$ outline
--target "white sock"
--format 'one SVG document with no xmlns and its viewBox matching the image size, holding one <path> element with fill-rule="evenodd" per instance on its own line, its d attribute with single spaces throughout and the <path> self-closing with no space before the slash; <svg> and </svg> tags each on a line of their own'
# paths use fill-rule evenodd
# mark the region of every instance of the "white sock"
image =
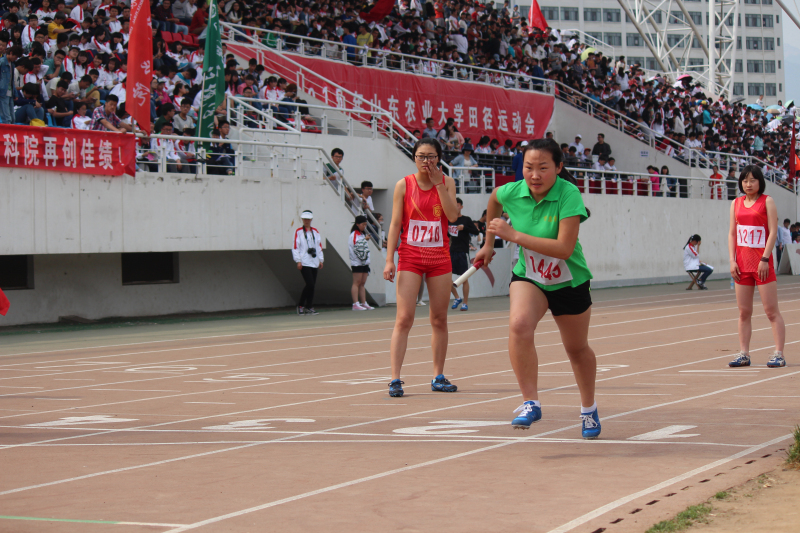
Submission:
<svg viewBox="0 0 800 533">
<path fill-rule="evenodd" d="M 775 355 L 778 356 L 783 357 L 783 353 L 780 351 L 775 351 Z"/>
<path fill-rule="evenodd" d="M 596 402 L 590 407 L 585 407 L 581 406 L 581 414 L 589 414 L 596 410 L 597 408 L 597 404 Z"/>
<path fill-rule="evenodd" d="M 537 407 L 541 408 L 541 404 L 540 401 L 536 400 L 532 400 L 533 405 Z"/>
</svg>

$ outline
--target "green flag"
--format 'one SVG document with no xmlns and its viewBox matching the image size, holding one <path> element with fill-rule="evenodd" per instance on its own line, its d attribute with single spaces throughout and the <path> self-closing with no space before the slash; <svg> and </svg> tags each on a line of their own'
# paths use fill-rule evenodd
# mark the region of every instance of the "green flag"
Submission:
<svg viewBox="0 0 800 533">
<path fill-rule="evenodd" d="M 213 128 L 213 120 L 216 109 L 223 103 L 225 94 L 223 54 L 221 44 L 218 9 L 216 0 L 210 0 L 209 7 L 209 13 L 205 43 L 202 100 L 200 109 L 198 137 L 209 137 Z"/>
</svg>

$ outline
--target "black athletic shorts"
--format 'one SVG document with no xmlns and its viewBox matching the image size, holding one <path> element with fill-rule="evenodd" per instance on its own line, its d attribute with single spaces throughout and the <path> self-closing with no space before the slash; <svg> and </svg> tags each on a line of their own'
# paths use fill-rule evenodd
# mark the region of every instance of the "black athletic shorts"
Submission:
<svg viewBox="0 0 800 533">
<path fill-rule="evenodd" d="M 354 273 L 369 273 L 370 269 L 369 265 L 364 265 L 362 266 L 351 266 L 353 274 Z"/>
<path fill-rule="evenodd" d="M 468 270 L 470 266 L 469 254 L 465 252 L 451 252 L 451 261 L 452 273 L 458 275 L 464 274 Z"/>
<path fill-rule="evenodd" d="M 568 315 L 579 315 L 589 309 L 592 304 L 590 292 L 590 282 L 588 281 L 576 287 L 566 287 L 553 291 L 546 291 L 537 286 L 532 280 L 512 274 L 511 282 L 520 281 L 531 283 L 543 292 L 548 302 L 548 306 L 553 316 Z"/>
</svg>

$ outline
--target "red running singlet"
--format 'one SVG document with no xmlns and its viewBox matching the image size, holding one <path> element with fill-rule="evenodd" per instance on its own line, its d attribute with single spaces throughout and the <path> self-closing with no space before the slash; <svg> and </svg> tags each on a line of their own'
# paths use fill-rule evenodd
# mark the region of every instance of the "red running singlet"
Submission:
<svg viewBox="0 0 800 533">
<path fill-rule="evenodd" d="M 436 186 L 427 191 L 420 190 L 414 174 L 404 177 L 406 188 L 403 207 L 401 241 L 398 251 L 399 258 L 398 271 L 410 271 L 421 275 L 426 274 L 431 277 L 447 274 L 452 272 L 449 247 L 448 224 Z"/>
<path fill-rule="evenodd" d="M 776 280 L 772 254 L 769 258 L 769 273 L 765 281 L 758 281 L 755 275 L 764 253 L 767 241 L 770 235 L 768 225 L 766 202 L 767 195 L 762 194 L 749 209 L 744 204 L 745 196 L 741 196 L 734 201 L 734 216 L 736 224 L 736 262 L 742 275 L 740 284 L 750 285 L 768 283 Z"/>
</svg>

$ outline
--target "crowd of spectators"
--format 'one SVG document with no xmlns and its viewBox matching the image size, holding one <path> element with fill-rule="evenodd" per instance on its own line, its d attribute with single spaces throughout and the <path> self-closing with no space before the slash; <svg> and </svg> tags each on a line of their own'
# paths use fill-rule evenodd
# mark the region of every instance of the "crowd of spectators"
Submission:
<svg viewBox="0 0 800 533">
<path fill-rule="evenodd" d="M 769 176 L 788 165 L 792 122 L 779 117 L 794 114 L 793 104 L 770 115 L 760 106 L 707 97 L 700 84 L 687 77 L 673 85 L 660 77 L 647 78 L 638 64 L 628 65 L 624 57 L 610 58 L 558 30 L 529 28 L 525 17 L 510 5 L 472 0 L 401 0 L 387 17 L 367 25 L 359 16 L 362 5 L 340 0 L 220 0 L 220 20 L 245 26 L 233 39 L 256 39 L 269 46 L 297 47 L 304 38 L 324 40 L 303 42 L 305 53 L 344 54 L 355 63 L 373 64 L 386 60 L 388 68 L 398 68 L 400 54 L 405 54 L 404 66 L 426 74 L 477 79 L 509 86 L 536 89 L 556 81 L 556 95 L 680 160 L 709 166 L 716 162 L 726 169 L 748 155 L 760 158 Z M 134 129 L 124 107 L 130 18 L 129 2 L 125 0 L 23 0 L 6 2 L 0 11 L 0 86 L 7 82 L 11 92 L 0 91 L 0 117 L 6 123 L 43 121 L 56 126 L 125 132 Z M 201 94 L 204 38 L 208 16 L 206 0 L 151 0 L 154 74 L 151 86 L 151 117 L 158 133 L 168 121 L 174 134 L 193 135 Z M 255 60 L 242 71 L 231 54 L 226 54 L 225 92 L 272 102 L 253 105 L 257 110 L 271 108 L 276 118 L 291 121 L 298 108 L 310 120 L 285 80 L 269 77 Z M 442 128 L 429 123 L 419 134 L 437 134 L 447 149 L 460 154 L 466 142 L 452 125 Z M 471 140 L 475 154 L 514 155 L 514 142 L 484 138 Z M 583 149 L 571 154 L 568 147 L 565 157 L 585 163 Z M 227 99 L 217 111 L 218 120 L 226 115 Z M 181 108 L 186 99 L 191 103 L 183 114 Z M 785 173 L 777 172 L 779 179 L 787 180 Z M 176 166 L 185 163 L 178 154 Z"/>
</svg>

